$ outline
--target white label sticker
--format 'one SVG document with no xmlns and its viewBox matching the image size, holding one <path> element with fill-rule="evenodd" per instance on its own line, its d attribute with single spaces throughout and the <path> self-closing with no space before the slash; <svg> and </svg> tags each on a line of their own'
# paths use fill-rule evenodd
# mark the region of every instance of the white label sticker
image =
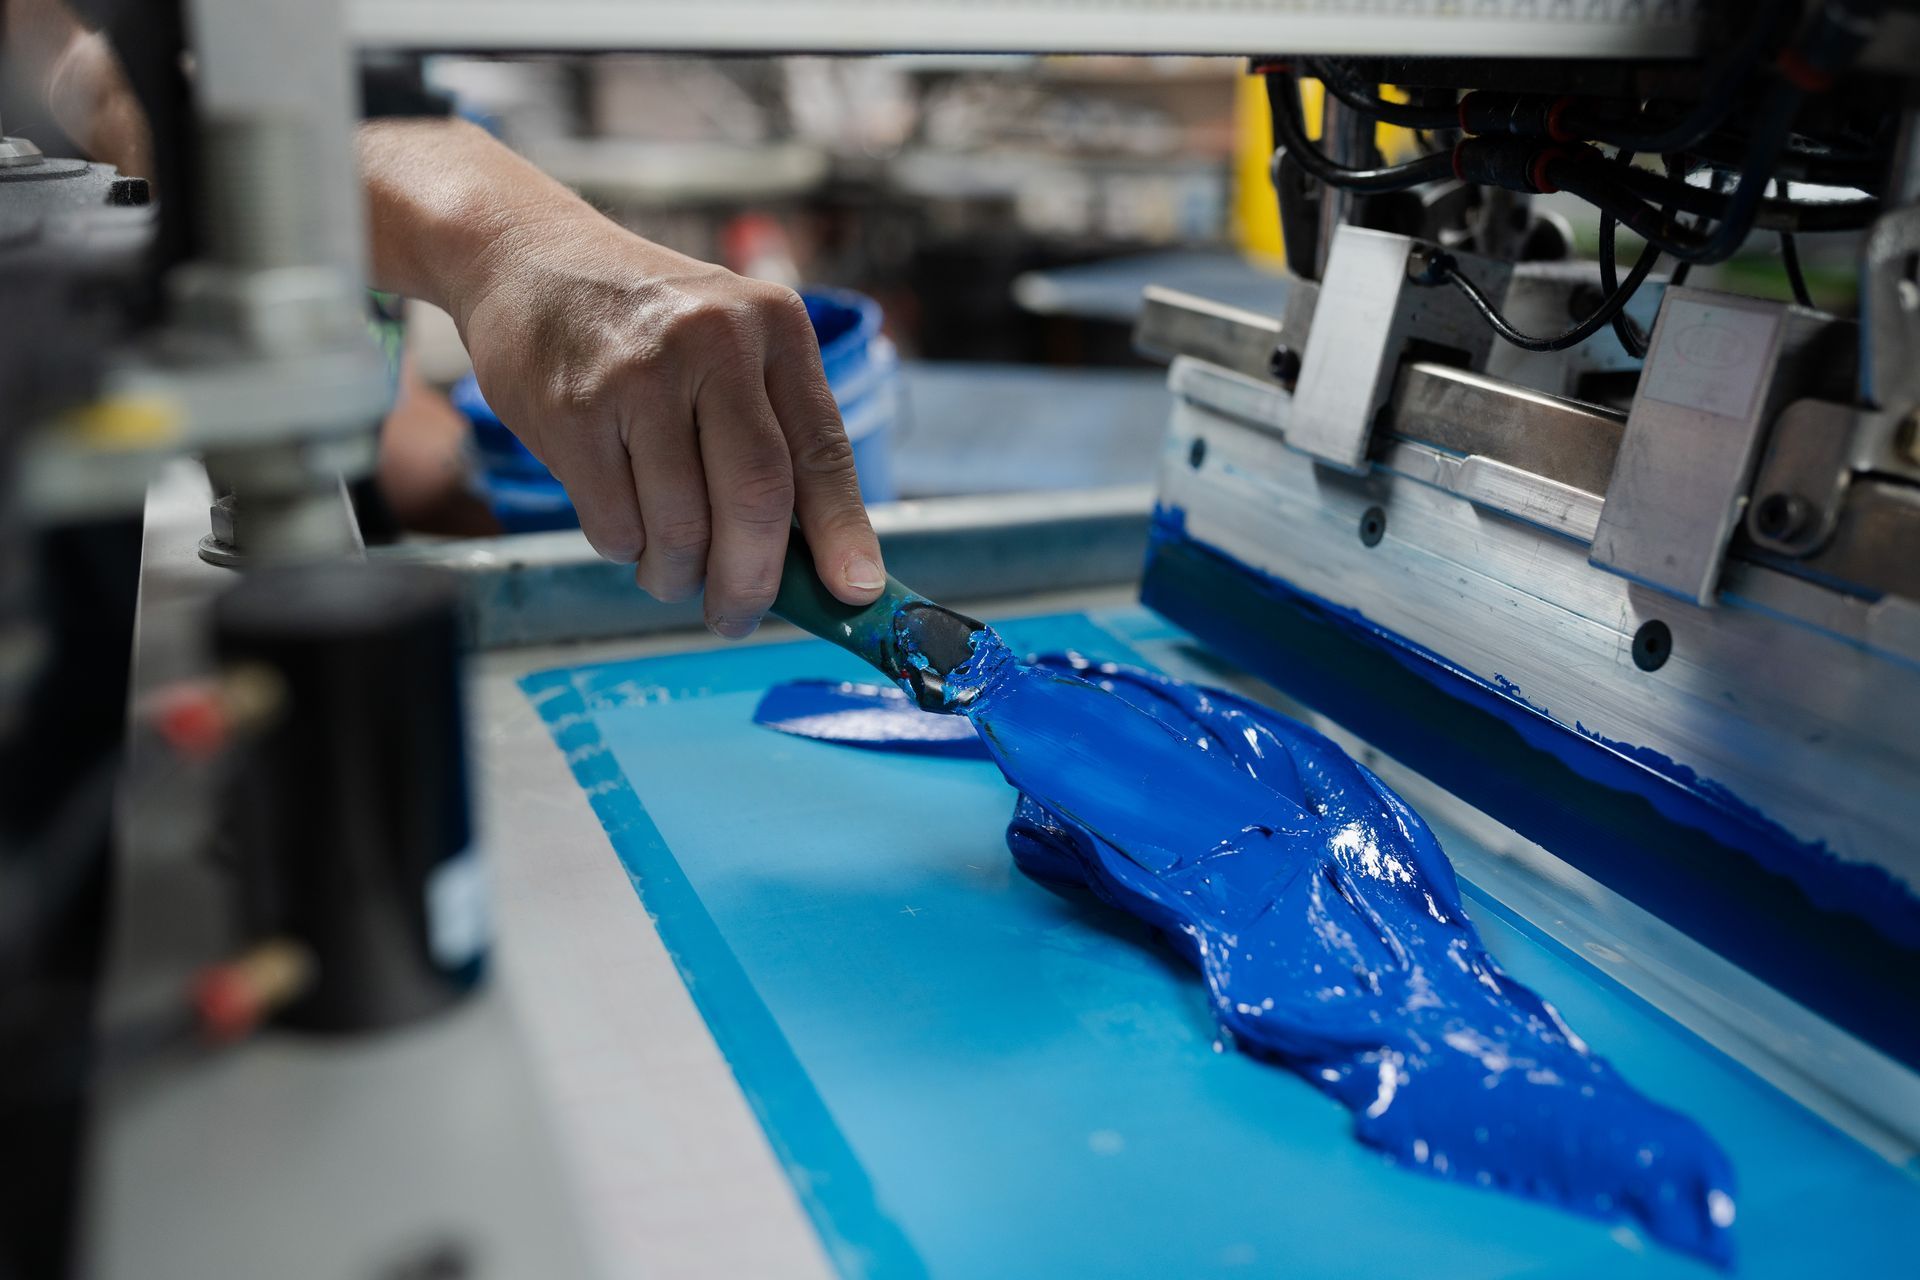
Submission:
<svg viewBox="0 0 1920 1280">
<path fill-rule="evenodd" d="M 477 850 L 472 847 L 438 865 L 429 876 L 425 890 L 429 948 L 435 962 L 444 969 L 461 968 L 485 951 L 491 934 L 490 904 L 484 864 Z"/>
<path fill-rule="evenodd" d="M 1779 323 L 1778 312 L 1752 310 L 1678 297 L 1668 302 L 1661 316 L 1659 345 L 1650 362 L 1642 394 L 1661 402 L 1734 419 L 1744 419 L 1752 413 L 1766 375 Z"/>
</svg>

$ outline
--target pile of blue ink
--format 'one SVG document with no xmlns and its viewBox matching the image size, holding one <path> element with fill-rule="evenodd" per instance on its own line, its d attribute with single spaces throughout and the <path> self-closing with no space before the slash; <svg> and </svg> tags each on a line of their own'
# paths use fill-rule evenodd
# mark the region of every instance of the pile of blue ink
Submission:
<svg viewBox="0 0 1920 1280">
<path fill-rule="evenodd" d="M 1734 1178 L 1727 1156 L 1697 1124 L 1637 1093 L 1534 992 L 1504 975 L 1463 913 L 1452 868 L 1423 820 L 1368 770 L 1323 736 L 1245 699 L 1138 670 L 1057 655 L 1020 663 L 993 632 L 974 632 L 972 658 L 945 675 L 944 700 L 958 715 L 930 715 L 895 688 L 802 680 L 768 691 L 755 721 L 802 736 L 869 748 L 991 758 L 1021 795 L 1007 837 L 1019 867 L 1036 879 L 1074 883 L 1156 927 L 1201 971 L 1225 1038 L 1245 1052 L 1284 1066 L 1349 1108 L 1358 1138 L 1396 1162 L 1445 1178 L 1518 1193 L 1604 1220 L 1633 1219 L 1658 1240 L 1726 1267 L 1733 1260 Z"/>
</svg>

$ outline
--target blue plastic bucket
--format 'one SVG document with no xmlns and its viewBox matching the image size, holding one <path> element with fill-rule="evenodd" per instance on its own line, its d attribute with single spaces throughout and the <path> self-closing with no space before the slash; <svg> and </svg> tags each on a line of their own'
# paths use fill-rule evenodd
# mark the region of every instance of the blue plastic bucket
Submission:
<svg viewBox="0 0 1920 1280">
<path fill-rule="evenodd" d="M 877 301 L 851 290 L 819 289 L 801 293 L 820 346 L 824 372 L 835 397 L 850 442 L 863 499 L 871 504 L 897 498 L 891 467 L 892 438 L 900 407 L 899 357 L 893 343 L 881 332 L 882 314 Z"/>
<path fill-rule="evenodd" d="M 891 466 L 892 435 L 899 412 L 899 359 L 895 347 L 881 332 L 881 311 L 876 301 L 853 291 L 820 289 L 801 293 L 821 349 L 822 363 L 849 437 L 863 498 L 871 504 L 896 498 Z M 468 419 L 483 490 L 501 526 L 510 533 L 576 527 L 579 519 L 561 485 L 489 409 L 470 372 L 451 389 L 452 404 Z"/>
</svg>

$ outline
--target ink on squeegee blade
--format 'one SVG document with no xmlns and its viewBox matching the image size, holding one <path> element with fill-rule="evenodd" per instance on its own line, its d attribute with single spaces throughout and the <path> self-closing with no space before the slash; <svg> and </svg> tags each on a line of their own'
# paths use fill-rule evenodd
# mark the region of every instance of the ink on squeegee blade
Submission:
<svg viewBox="0 0 1920 1280">
<path fill-rule="evenodd" d="M 1424 822 L 1380 780 L 1326 738 L 1256 703 L 1146 671 L 1058 655 L 1021 663 L 989 628 L 978 629 L 967 661 L 940 672 L 938 700 L 970 721 L 978 737 L 932 726 L 926 684 L 887 687 L 803 680 L 769 690 L 754 718 L 784 732 L 863 747 L 991 758 L 1020 794 L 1007 839 L 1019 867 L 1035 879 L 1076 884 L 1159 929 L 1202 973 L 1224 1041 L 1300 1076 L 1353 1112 L 1356 1138 L 1398 1163 L 1447 1179 L 1523 1195 L 1603 1220 L 1632 1219 L 1663 1243 L 1727 1267 L 1733 1259 L 1734 1175 L 1725 1153 L 1695 1122 L 1640 1095 L 1584 1043 L 1546 1000 L 1502 972 L 1463 913 L 1452 867 Z M 908 668 L 927 662 L 904 644 Z"/>
</svg>

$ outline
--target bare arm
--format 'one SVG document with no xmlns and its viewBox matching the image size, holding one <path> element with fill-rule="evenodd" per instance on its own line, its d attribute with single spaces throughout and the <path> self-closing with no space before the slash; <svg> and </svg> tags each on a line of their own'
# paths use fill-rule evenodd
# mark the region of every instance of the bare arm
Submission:
<svg viewBox="0 0 1920 1280">
<path fill-rule="evenodd" d="M 859 497 L 850 448 L 820 365 L 817 345 L 797 294 L 664 249 L 618 227 L 485 133 L 461 121 L 378 121 L 361 127 L 358 144 L 368 200 L 374 283 L 442 306 L 455 317 L 489 405 L 569 491 L 594 548 L 609 559 L 636 563 L 638 584 L 663 600 L 687 599 L 705 584 L 707 624 L 727 637 L 749 634 L 776 594 L 791 518 L 797 513 L 827 587 L 849 604 L 872 601 L 885 583 L 879 550 Z"/>
<path fill-rule="evenodd" d="M 151 141 L 147 123 L 116 55 L 103 34 L 89 30 L 61 0 L 9 0 L 0 6 L 0 44 L 7 52 L 8 70 L 36 92 L 60 127 L 91 159 L 115 165 L 125 174 L 152 178 Z"/>
</svg>

